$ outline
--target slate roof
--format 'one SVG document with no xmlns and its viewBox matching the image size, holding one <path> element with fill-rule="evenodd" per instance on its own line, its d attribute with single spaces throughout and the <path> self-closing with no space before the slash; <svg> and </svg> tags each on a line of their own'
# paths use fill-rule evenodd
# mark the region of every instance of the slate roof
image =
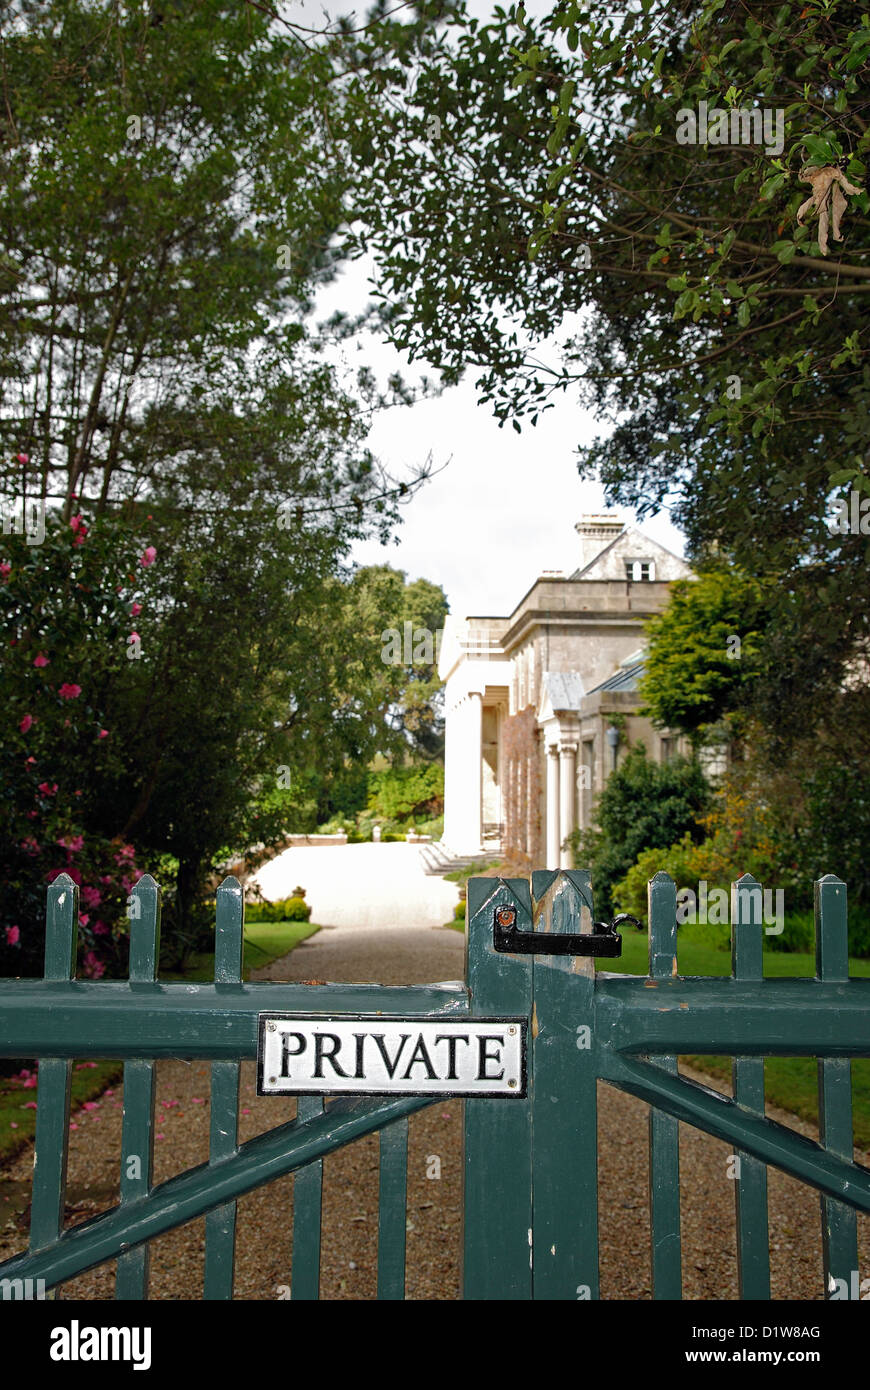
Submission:
<svg viewBox="0 0 870 1390">
<path fill-rule="evenodd" d="M 545 672 L 544 677 L 544 695 L 549 698 L 552 711 L 579 710 L 581 702 L 586 692 L 581 675 L 576 672 Z"/>
<path fill-rule="evenodd" d="M 615 674 L 589 692 L 591 694 L 601 691 L 637 691 L 640 678 L 644 674 L 645 664 L 644 660 L 638 660 L 632 663 L 621 666 Z"/>
</svg>

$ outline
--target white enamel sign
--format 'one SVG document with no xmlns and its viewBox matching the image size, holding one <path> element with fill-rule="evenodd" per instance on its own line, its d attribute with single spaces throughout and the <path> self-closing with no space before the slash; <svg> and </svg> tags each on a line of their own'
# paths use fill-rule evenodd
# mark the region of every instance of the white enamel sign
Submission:
<svg viewBox="0 0 870 1390">
<path fill-rule="evenodd" d="M 521 1096 L 525 1094 L 525 1019 L 401 1019 L 381 1016 L 303 1017 L 288 1015 L 260 1015 L 257 1092 L 262 1095 L 299 1094 L 435 1094 L 469 1096 Z"/>
</svg>

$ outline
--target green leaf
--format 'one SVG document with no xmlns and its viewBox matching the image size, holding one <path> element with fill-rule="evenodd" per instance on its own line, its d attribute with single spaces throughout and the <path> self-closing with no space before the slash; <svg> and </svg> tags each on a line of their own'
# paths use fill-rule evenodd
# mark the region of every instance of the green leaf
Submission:
<svg viewBox="0 0 870 1390">
<path fill-rule="evenodd" d="M 763 200 L 769 200 L 777 190 L 783 186 L 786 181 L 787 177 L 786 173 L 778 172 L 766 179 L 761 187 L 759 196 Z"/>
<path fill-rule="evenodd" d="M 738 323 L 744 327 L 749 324 L 751 315 L 749 302 L 745 299 L 740 304 L 738 310 Z"/>
</svg>

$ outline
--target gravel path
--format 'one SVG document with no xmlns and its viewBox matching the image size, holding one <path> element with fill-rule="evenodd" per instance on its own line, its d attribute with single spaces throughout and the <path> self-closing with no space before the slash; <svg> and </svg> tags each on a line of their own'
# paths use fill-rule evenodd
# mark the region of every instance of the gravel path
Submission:
<svg viewBox="0 0 870 1390">
<path fill-rule="evenodd" d="M 461 1101 L 438 1102 L 410 1119 L 407 1296 L 413 1299 L 457 1299 L 461 1234 Z M 602 1084 L 599 1089 L 602 1296 L 612 1299 L 649 1298 L 647 1187 L 647 1106 Z M 260 978 L 355 980 L 376 978 L 384 983 L 418 983 L 462 977 L 464 937 L 446 929 L 394 927 L 381 933 L 344 927 L 327 928 L 261 973 Z M 733 1182 L 727 1177 L 729 1146 L 681 1125 L 684 1296 L 689 1299 L 737 1298 Z M 376 1290 L 378 1139 L 371 1135 L 325 1160 L 321 1297 L 330 1299 L 374 1298 Z M 288 1177 L 243 1198 L 239 1203 L 236 1298 L 276 1299 L 290 1282 L 293 1177 Z M 819 1200 L 812 1190 L 769 1170 L 773 1297 L 780 1299 L 822 1297 Z M 209 1076 L 205 1063 L 167 1062 L 158 1065 L 158 1127 L 156 1181 L 207 1159 Z M 70 1139 L 69 1221 L 82 1220 L 116 1201 L 121 1125 L 121 1086 L 76 1116 Z M 204 1222 L 199 1220 L 152 1243 L 152 1298 L 201 1298 Z M 0 1257 L 23 1248 L 33 1152 L 28 1148 L 7 1168 L 0 1189 L 6 1220 L 0 1236 Z M 241 1139 L 245 1140 L 294 1116 L 294 1100 L 255 1097 L 254 1064 L 242 1065 Z M 105 1266 L 65 1285 L 64 1297 L 111 1298 L 113 1266 Z M 860 1276 L 870 1277 L 870 1222 L 860 1217 Z M 770 1115 L 811 1136 L 812 1126 L 773 1110 Z M 433 1155 L 440 1159 L 441 1178 L 426 1178 Z"/>
</svg>

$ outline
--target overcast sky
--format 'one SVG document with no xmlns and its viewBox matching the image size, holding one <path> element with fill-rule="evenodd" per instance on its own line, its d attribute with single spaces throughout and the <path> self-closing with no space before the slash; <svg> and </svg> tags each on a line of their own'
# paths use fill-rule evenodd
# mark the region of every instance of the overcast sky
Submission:
<svg viewBox="0 0 870 1390">
<path fill-rule="evenodd" d="M 599 433 L 594 418 L 562 394 L 532 429 L 527 423 L 519 435 L 508 425 L 500 430 L 489 406 L 477 406 L 472 376 L 436 399 L 380 412 L 369 435 L 369 445 L 391 473 L 402 475 L 423 463 L 431 451 L 435 467 L 447 466 L 405 506 L 398 544 L 384 548 L 375 542 L 356 547 L 353 558 L 363 564 L 387 562 L 406 571 L 409 579 L 424 577 L 443 586 L 454 615 L 508 615 L 543 569 L 573 570 L 579 561 L 578 540 L 573 526 L 584 513 L 604 511 L 603 491 L 599 485 L 578 480 L 575 450 Z M 316 304 L 318 320 L 340 308 L 350 313 L 361 309 L 371 295 L 372 262 L 351 264 L 334 284 L 324 288 Z M 412 382 L 420 370 L 383 343 L 367 337 L 361 352 L 351 345 L 343 355 L 350 370 L 367 364 L 382 383 L 397 368 Z M 683 553 L 683 539 L 664 512 L 644 522 L 644 531 L 679 555 Z M 470 8 L 482 18 L 492 13 L 488 0 L 472 0 Z M 526 10 L 550 8 L 543 0 L 532 0 Z M 626 521 L 636 521 L 630 511 L 621 512 Z"/>
</svg>

